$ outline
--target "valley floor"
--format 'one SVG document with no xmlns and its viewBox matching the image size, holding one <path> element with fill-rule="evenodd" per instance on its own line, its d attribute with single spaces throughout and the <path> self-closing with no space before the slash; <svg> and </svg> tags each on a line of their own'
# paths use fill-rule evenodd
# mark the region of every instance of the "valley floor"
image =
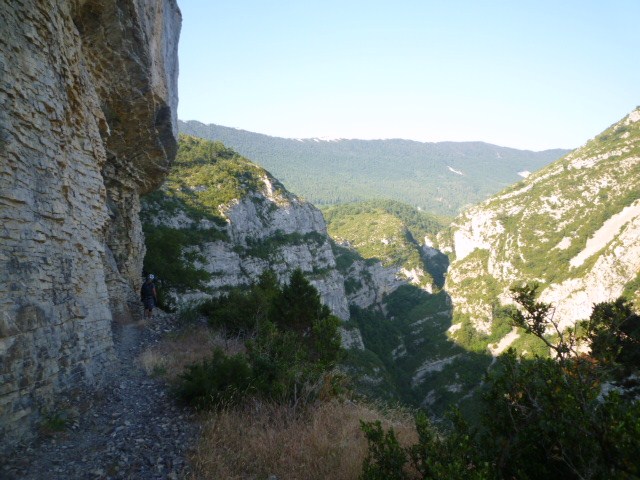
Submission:
<svg viewBox="0 0 640 480">
<path fill-rule="evenodd" d="M 142 368 L 137 358 L 141 352 L 172 330 L 173 318 L 160 312 L 149 324 L 141 322 L 118 327 L 115 340 L 119 364 L 113 377 L 102 391 L 77 396 L 70 408 L 73 418 L 64 430 L 47 435 L 20 449 L 0 468 L 0 478 L 11 480 L 124 479 L 179 479 L 189 474 L 187 456 L 195 447 L 200 434 L 195 419 L 195 414 L 176 405 L 165 384 L 148 376 Z"/>
</svg>

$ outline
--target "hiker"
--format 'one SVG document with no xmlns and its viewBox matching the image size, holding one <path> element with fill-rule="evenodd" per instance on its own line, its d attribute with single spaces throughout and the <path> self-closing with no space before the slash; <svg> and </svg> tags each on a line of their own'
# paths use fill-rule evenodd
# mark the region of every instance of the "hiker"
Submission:
<svg viewBox="0 0 640 480">
<path fill-rule="evenodd" d="M 149 274 L 141 288 L 141 301 L 143 302 L 145 311 L 145 317 L 151 320 L 152 316 L 153 307 L 157 305 L 157 295 L 155 286 L 153 282 L 154 278 L 155 278 L 153 274 Z"/>
</svg>

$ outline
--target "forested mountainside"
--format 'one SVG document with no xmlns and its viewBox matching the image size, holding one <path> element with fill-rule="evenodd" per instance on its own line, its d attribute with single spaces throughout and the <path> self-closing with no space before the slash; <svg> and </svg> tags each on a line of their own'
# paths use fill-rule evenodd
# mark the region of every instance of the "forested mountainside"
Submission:
<svg viewBox="0 0 640 480">
<path fill-rule="evenodd" d="M 377 199 L 393 199 L 436 214 L 452 216 L 458 214 L 461 208 L 477 203 L 557 159 L 569 151 L 558 149 L 536 152 L 514 149 L 478 142 L 450 142 L 428 143 L 397 139 L 387 140 L 350 140 L 286 139 L 215 125 L 206 125 L 196 121 L 181 122 L 179 126 L 180 132 L 215 141 L 219 141 L 267 169 L 292 192 L 319 206 Z"/>
<path fill-rule="evenodd" d="M 636 110 L 575 151 L 483 203 L 470 209 L 454 221 L 448 234 L 440 237 L 441 245 L 452 254 L 453 260 L 448 276 L 446 288 L 453 300 L 454 312 L 453 338 L 495 336 L 496 329 L 505 329 L 501 318 L 502 305 L 511 303 L 509 288 L 526 281 L 540 283 L 540 300 L 553 303 L 556 319 L 564 328 L 588 317 L 594 304 L 615 299 L 622 294 L 638 304 L 640 283 L 640 110 Z M 531 346 L 522 346 L 523 337 L 514 331 L 502 342 L 531 351 Z"/>
</svg>

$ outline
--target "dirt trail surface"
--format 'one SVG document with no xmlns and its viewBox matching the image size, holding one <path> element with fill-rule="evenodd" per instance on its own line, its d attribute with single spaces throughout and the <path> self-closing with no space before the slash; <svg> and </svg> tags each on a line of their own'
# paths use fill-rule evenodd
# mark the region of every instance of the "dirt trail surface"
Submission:
<svg viewBox="0 0 640 480">
<path fill-rule="evenodd" d="M 161 337 L 174 329 L 171 316 L 161 314 L 147 326 L 142 323 L 118 326 L 114 338 L 119 364 L 112 377 L 102 389 L 77 395 L 69 410 L 74 413 L 69 427 L 50 436 L 46 436 L 20 448 L 0 468 L 0 479 L 7 480 L 140 479 L 184 479 L 190 474 L 186 457 L 197 441 L 198 429 L 195 414 L 175 404 L 165 384 L 148 376 L 135 359 L 143 349 L 157 342 Z"/>
</svg>

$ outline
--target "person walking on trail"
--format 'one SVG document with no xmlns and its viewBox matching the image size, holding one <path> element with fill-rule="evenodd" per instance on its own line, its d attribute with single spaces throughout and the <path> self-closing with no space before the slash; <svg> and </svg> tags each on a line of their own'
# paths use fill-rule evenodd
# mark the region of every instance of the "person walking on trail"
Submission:
<svg viewBox="0 0 640 480">
<path fill-rule="evenodd" d="M 154 278 L 155 278 L 153 274 L 149 274 L 141 288 L 141 301 L 143 302 L 145 311 L 145 317 L 148 319 L 152 319 L 153 309 L 157 304 L 157 294 L 155 286 L 153 282 Z"/>
</svg>

